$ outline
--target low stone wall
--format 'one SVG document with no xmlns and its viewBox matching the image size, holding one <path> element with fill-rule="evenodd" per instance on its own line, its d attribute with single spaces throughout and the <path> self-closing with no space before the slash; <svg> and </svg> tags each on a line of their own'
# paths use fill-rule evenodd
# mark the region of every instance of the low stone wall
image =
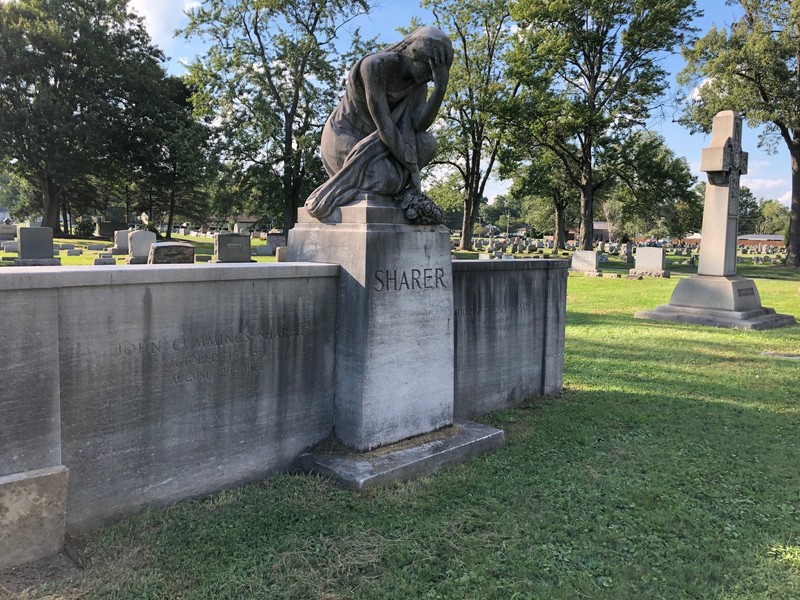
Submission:
<svg viewBox="0 0 800 600">
<path fill-rule="evenodd" d="M 305 263 L 241 264 L 18 268 L 0 270 L 0 303 L 4 310 L 0 339 L 0 362 L 4 368 L 3 390 L 0 394 L 0 568 L 45 555 L 61 545 L 64 530 L 79 533 L 149 506 L 164 504 L 264 478 L 272 472 L 289 468 L 302 451 L 333 434 L 338 265 Z M 461 418 L 513 405 L 533 396 L 560 392 L 562 384 L 565 302 L 568 262 L 559 260 L 453 261 L 454 318 L 445 325 L 455 333 L 454 414 Z M 407 334 L 410 340 L 430 333 L 423 325 Z"/>
<path fill-rule="evenodd" d="M 5 270 L 0 276 L 0 302 L 4 308 L 4 326 L 0 331 L 0 356 L 5 368 L 4 394 L 0 395 L 0 476 L 63 464 L 69 469 L 66 520 L 67 531 L 82 531 L 152 504 L 161 504 L 222 489 L 287 468 L 300 452 L 330 435 L 333 421 L 334 332 L 338 265 L 278 264 L 272 265 L 144 266 Z"/>
<path fill-rule="evenodd" d="M 534 396 L 559 393 L 562 388 L 566 291 L 569 262 L 565 260 L 453 261 L 455 328 L 455 363 L 454 416 L 462 418 L 512 406 Z"/>
</svg>

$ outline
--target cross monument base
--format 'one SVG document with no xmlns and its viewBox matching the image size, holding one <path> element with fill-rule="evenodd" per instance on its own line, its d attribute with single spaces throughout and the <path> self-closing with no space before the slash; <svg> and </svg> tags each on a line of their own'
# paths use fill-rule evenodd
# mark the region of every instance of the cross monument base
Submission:
<svg viewBox="0 0 800 600">
<path fill-rule="evenodd" d="M 668 305 L 661 305 L 652 310 L 635 312 L 635 318 L 741 329 L 762 330 L 794 325 L 796 321 L 794 316 L 776 313 L 774 309 L 762 307 L 760 297 L 754 281 L 740 276 L 713 276 L 697 275 L 680 281 L 674 290 Z"/>
</svg>

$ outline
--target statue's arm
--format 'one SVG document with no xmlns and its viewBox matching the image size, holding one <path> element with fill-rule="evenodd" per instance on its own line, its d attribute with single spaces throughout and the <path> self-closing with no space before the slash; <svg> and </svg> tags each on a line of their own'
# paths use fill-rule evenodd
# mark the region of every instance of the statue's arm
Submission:
<svg viewBox="0 0 800 600">
<path fill-rule="evenodd" d="M 429 98 L 415 117 L 414 124 L 415 131 L 426 131 L 432 124 L 436 118 L 444 97 L 449 79 L 449 67 L 438 60 L 431 60 L 431 67 L 433 78 L 434 88 Z"/>
<path fill-rule="evenodd" d="M 361 62 L 361 76 L 365 92 L 367 105 L 380 138 L 397 160 L 412 171 L 418 170 L 417 162 L 416 149 L 404 139 L 400 131 L 392 119 L 387 97 L 386 77 L 395 76 L 401 67 L 395 60 L 393 55 L 370 55 Z"/>
</svg>

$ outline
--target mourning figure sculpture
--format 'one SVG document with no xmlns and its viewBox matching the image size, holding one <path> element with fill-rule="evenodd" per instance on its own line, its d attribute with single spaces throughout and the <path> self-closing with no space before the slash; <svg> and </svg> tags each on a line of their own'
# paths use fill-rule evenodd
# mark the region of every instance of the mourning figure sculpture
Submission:
<svg viewBox="0 0 800 600">
<path fill-rule="evenodd" d="M 441 223 L 441 211 L 421 192 L 420 169 L 431 162 L 437 151 L 436 139 L 427 130 L 434 121 L 444 96 L 453 59 L 453 49 L 449 38 L 438 28 L 427 26 L 416 30 L 396 45 L 361 58 L 348 73 L 344 96 L 326 122 L 322 135 L 321 154 L 329 179 L 309 196 L 305 204 L 310 216 L 323 220 L 338 207 L 354 202 L 360 195 L 369 194 L 397 200 L 410 220 L 417 223 Z M 428 82 L 433 82 L 433 89 L 429 94 Z"/>
</svg>

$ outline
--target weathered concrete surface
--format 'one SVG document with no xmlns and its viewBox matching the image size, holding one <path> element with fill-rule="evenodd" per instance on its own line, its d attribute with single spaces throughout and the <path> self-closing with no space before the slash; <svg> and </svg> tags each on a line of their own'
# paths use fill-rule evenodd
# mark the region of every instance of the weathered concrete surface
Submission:
<svg viewBox="0 0 800 600">
<path fill-rule="evenodd" d="M 534 396 L 560 393 L 562 388 L 566 291 L 569 262 L 565 260 L 490 261 L 453 261 L 455 329 L 454 415 L 459 419 L 515 405 Z"/>
<path fill-rule="evenodd" d="M 0 358 L 14 369 L 3 372 L 14 381 L 14 404 L 5 404 L 1 457 L 15 472 L 44 461 L 41 453 L 22 460 L 21 450 L 58 446 L 56 435 L 61 433 L 61 458 L 55 452 L 50 461 L 70 467 L 67 519 L 68 531 L 84 530 L 153 504 L 162 504 L 255 480 L 289 466 L 300 452 L 332 434 L 334 335 L 338 266 L 287 264 L 277 265 L 159 265 L 21 269 L 0 276 L 0 303 L 13 298 L 32 316 L 27 322 L 3 332 L 28 342 L 1 347 Z M 30 424 L 30 398 L 43 403 L 44 391 L 31 396 L 31 381 L 57 389 L 60 380 L 61 424 L 50 428 L 40 426 L 47 412 Z M 49 299 L 51 303 L 33 312 L 29 298 Z M 28 430 L 42 439 L 27 444 Z M 6 421 L 22 424 L 8 429 Z"/>
<path fill-rule="evenodd" d="M 53 289 L 34 289 L 2 290 L 3 285 L 24 279 L 29 272 L 37 273 L 52 269 L 42 268 L 3 269 L 0 275 L 0 304 L 3 308 L 3 319 L 0 328 L 0 360 L 2 364 L 2 391 L 0 395 L 0 476 L 53 466 L 61 465 L 58 351 L 58 316 L 57 291 Z"/>
<path fill-rule="evenodd" d="M 336 394 L 335 429 L 337 437 L 349 447 L 366 450 L 441 428 L 452 423 L 453 389 L 453 335 L 452 276 L 448 229 L 438 226 L 416 226 L 407 224 L 400 209 L 390 204 L 366 200 L 355 204 L 335 208 L 329 219 L 339 222 L 321 224 L 300 208 L 298 225 L 289 232 L 289 260 L 329 262 L 341 264 L 336 340 Z"/>
<path fill-rule="evenodd" d="M 343 487 L 357 491 L 370 487 L 386 485 L 395 481 L 402 481 L 430 475 L 449 465 L 461 463 L 471 458 L 500 448 L 505 440 L 503 431 L 489 426 L 467 421 L 458 421 L 451 427 L 401 443 L 365 453 L 318 451 L 300 456 L 299 464 L 305 471 L 321 474 L 332 478 Z"/>
<path fill-rule="evenodd" d="M 66 498 L 67 490 L 68 471 L 63 465 L 0 477 L 0 570 L 42 558 L 60 551 L 64 542 Z"/>
</svg>

